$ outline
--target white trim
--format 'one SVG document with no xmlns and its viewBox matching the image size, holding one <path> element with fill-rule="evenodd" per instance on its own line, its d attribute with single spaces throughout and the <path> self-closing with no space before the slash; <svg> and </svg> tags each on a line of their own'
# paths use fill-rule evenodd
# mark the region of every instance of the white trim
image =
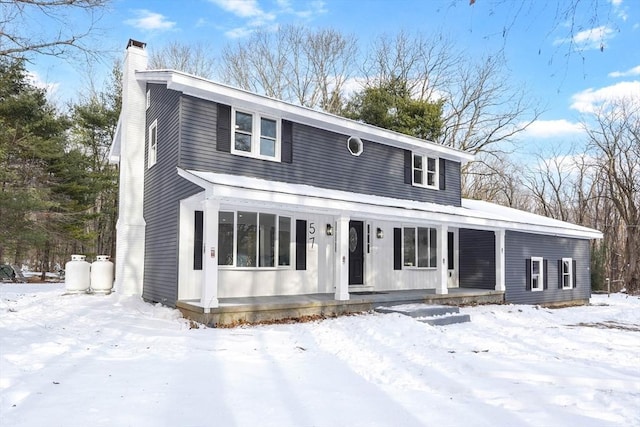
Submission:
<svg viewBox="0 0 640 427">
<path fill-rule="evenodd" d="M 363 212 L 367 212 L 369 217 L 373 217 L 420 225 L 426 222 L 435 225 L 446 222 L 449 227 L 470 228 L 494 231 L 500 229 L 573 238 L 592 239 L 602 238 L 602 233 L 596 230 L 488 203 L 463 199 L 461 207 L 385 197 L 318 188 L 306 185 L 283 183 L 247 177 L 209 172 L 189 171 L 178 168 L 179 175 L 209 191 L 217 197 L 232 203 L 252 203 L 258 206 L 271 206 L 277 209 L 285 209 L 293 211 L 307 211 L 311 209 L 316 212 L 337 215 L 348 213 L 359 215 Z M 508 215 L 502 215 L 500 209 L 508 209 Z"/>
<path fill-rule="evenodd" d="M 531 257 L 530 276 L 529 278 L 531 287 L 531 291 L 535 292 L 544 290 L 544 259 L 541 257 Z M 533 266 L 534 262 L 539 262 L 539 272 L 536 278 L 537 280 L 537 285 L 538 286 L 534 287 L 534 279 Z"/>
<path fill-rule="evenodd" d="M 464 164 L 474 160 L 475 156 L 469 153 L 439 144 L 348 119 L 324 112 L 274 99 L 177 71 L 169 70 L 136 71 L 136 76 L 140 81 L 167 84 L 168 89 L 179 91 L 185 94 L 269 115 L 279 116 L 284 119 L 347 135 L 357 134 L 361 138 L 386 145 L 448 159 Z"/>
</svg>

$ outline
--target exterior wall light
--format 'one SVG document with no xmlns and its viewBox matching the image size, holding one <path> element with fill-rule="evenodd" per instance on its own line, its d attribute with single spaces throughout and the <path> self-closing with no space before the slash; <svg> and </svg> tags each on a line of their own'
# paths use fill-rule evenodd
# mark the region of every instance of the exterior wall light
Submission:
<svg viewBox="0 0 640 427">
<path fill-rule="evenodd" d="M 384 233 L 382 229 L 379 227 L 377 227 L 376 232 L 376 236 L 378 239 L 382 239 L 384 237 Z"/>
<path fill-rule="evenodd" d="M 332 236 L 333 234 L 333 226 L 330 224 L 326 224 L 326 235 L 328 236 Z"/>
</svg>

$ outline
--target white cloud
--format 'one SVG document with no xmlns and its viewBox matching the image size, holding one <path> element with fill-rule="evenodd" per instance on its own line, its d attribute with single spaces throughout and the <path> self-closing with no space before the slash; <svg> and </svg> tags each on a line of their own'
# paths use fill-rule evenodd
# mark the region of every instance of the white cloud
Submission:
<svg viewBox="0 0 640 427">
<path fill-rule="evenodd" d="M 279 26 L 278 19 L 286 15 L 292 15 L 301 19 L 310 19 L 327 11 L 324 0 L 315 0 L 308 2 L 301 6 L 301 2 L 294 2 L 290 0 L 276 0 L 276 9 L 267 11 L 262 8 L 257 0 L 208 0 L 212 3 L 218 6 L 225 11 L 230 13 L 244 22 L 226 31 L 225 35 L 230 38 L 238 38 L 247 36 L 257 29 L 276 30 Z M 295 9 L 294 6 L 301 7 L 301 9 Z"/>
<path fill-rule="evenodd" d="M 583 113 L 591 113 L 595 111 L 599 105 L 613 101 L 632 97 L 640 99 L 640 81 L 628 81 L 609 86 L 598 89 L 589 88 L 572 96 L 572 101 L 571 108 Z"/>
<path fill-rule="evenodd" d="M 176 23 L 167 19 L 164 15 L 150 11 L 146 9 L 139 9 L 132 12 L 136 15 L 136 18 L 125 20 L 125 24 L 132 26 L 138 29 L 146 31 L 163 30 L 169 30 L 175 27 Z"/>
<path fill-rule="evenodd" d="M 640 65 L 637 66 L 625 71 L 615 71 L 608 74 L 609 77 L 617 78 L 620 77 L 624 77 L 640 75 Z"/>
<path fill-rule="evenodd" d="M 583 132 L 582 124 L 570 122 L 564 119 L 559 120 L 537 120 L 527 127 L 526 132 L 527 136 L 542 138 L 565 136 L 578 134 Z"/>
<path fill-rule="evenodd" d="M 242 18 L 250 18 L 263 15 L 264 13 L 255 0 L 211 0 L 211 2 L 219 6 L 224 10 Z"/>
<path fill-rule="evenodd" d="M 601 49 L 606 46 L 606 42 L 614 36 L 615 32 L 613 29 L 607 26 L 601 26 L 586 30 L 573 34 L 571 38 L 556 39 L 553 44 L 557 45 L 571 42 L 576 45 L 579 49 Z"/>
<path fill-rule="evenodd" d="M 27 73 L 28 80 L 31 84 L 36 87 L 45 90 L 48 96 L 52 96 L 56 94 L 60 86 L 60 83 L 52 83 L 44 81 L 40 75 L 36 72 L 31 71 Z"/>
</svg>

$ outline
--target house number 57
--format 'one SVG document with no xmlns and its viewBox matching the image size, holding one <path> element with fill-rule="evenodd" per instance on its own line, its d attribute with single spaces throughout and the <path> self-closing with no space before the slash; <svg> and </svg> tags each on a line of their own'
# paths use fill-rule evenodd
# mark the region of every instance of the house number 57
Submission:
<svg viewBox="0 0 640 427">
<path fill-rule="evenodd" d="M 309 223 L 308 232 L 310 245 L 310 249 L 314 249 L 315 248 L 316 228 L 314 221 Z"/>
</svg>

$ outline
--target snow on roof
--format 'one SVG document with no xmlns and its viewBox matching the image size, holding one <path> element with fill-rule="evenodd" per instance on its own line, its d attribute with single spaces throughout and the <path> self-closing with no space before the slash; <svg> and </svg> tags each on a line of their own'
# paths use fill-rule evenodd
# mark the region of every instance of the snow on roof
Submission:
<svg viewBox="0 0 640 427">
<path fill-rule="evenodd" d="M 209 191 L 215 197 L 230 203 L 250 200 L 256 203 L 271 204 L 275 206 L 285 206 L 289 209 L 297 210 L 312 209 L 316 212 L 324 212 L 338 215 L 347 212 L 353 212 L 359 215 L 363 212 L 387 220 L 393 220 L 405 223 L 416 222 L 444 223 L 454 227 L 494 230 L 503 229 L 533 233 L 587 239 L 601 239 L 603 234 L 596 230 L 482 201 L 463 199 L 461 207 L 439 204 L 320 188 L 307 185 L 270 181 L 251 177 L 190 170 L 178 169 L 179 175 Z"/>
</svg>

